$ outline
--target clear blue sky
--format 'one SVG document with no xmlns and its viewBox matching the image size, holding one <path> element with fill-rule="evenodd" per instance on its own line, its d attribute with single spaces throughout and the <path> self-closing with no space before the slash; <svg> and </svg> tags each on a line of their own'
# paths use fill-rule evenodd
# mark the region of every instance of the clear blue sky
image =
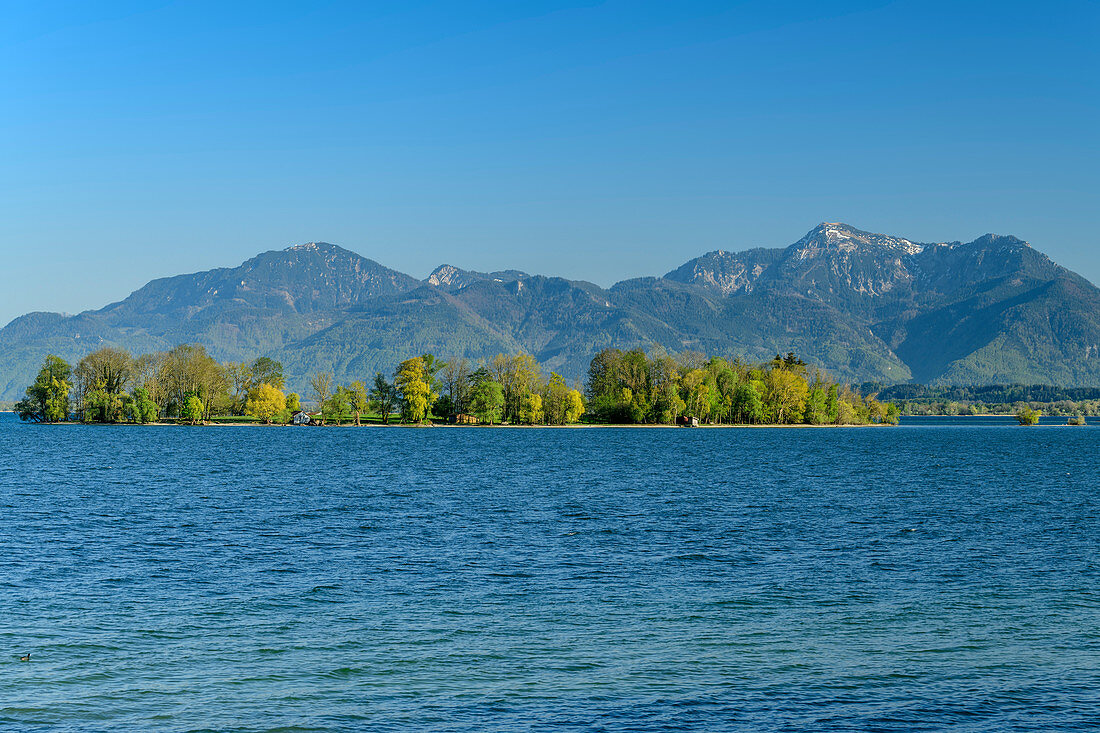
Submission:
<svg viewBox="0 0 1100 733">
<path fill-rule="evenodd" d="M 609 284 L 625 277 L 662 273 L 707 250 L 787 245 L 823 219 L 925 241 L 973 238 L 988 231 L 1016 234 L 1096 282 L 1100 277 L 1100 4 L 1093 2 L 416 2 L 37 1 L 0 3 L 0 145 L 1 323 L 28 310 L 76 311 L 103 306 L 155 277 L 235 264 L 258 252 L 314 239 L 337 243 L 421 278 L 441 262 L 478 269 L 511 267 Z"/>
</svg>

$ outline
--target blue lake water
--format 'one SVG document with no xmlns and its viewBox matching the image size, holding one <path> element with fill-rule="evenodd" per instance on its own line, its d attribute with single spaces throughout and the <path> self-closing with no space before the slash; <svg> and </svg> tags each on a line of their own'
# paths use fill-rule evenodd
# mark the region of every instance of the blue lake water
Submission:
<svg viewBox="0 0 1100 733">
<path fill-rule="evenodd" d="M 796 430 L 573 429 L 567 430 L 27 426 L 0 414 L 0 730 L 294 731 L 299 730 L 561 731 L 718 730 L 1072 730 L 1100 723 L 1100 429 L 918 420 L 894 429 Z"/>
</svg>

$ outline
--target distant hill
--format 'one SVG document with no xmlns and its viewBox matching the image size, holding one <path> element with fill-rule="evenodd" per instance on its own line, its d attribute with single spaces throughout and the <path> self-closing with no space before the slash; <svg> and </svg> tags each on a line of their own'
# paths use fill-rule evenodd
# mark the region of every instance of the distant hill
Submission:
<svg viewBox="0 0 1100 733">
<path fill-rule="evenodd" d="M 593 284 L 508 270 L 484 274 L 443 264 L 423 282 L 332 244 L 310 243 L 258 255 L 239 266 L 155 280 L 115 304 L 72 316 L 31 312 L 0 329 L 0 400 L 18 397 L 48 352 L 73 360 L 107 343 L 143 353 L 185 342 L 203 343 L 217 358 L 238 360 L 266 354 L 285 362 L 292 386 L 300 389 L 311 372 L 331 368 L 341 380 L 370 377 L 376 370 L 388 372 L 407 355 L 430 351 L 442 356 L 492 357 L 496 352 L 525 350 L 570 380 L 582 378 L 593 353 L 605 347 L 662 346 L 671 351 L 696 350 L 757 360 L 793 350 L 839 377 L 857 382 L 951 384 L 1027 383 L 1066 386 L 1100 386 L 1100 290 L 1015 237 L 987 235 L 971 242 L 918 243 L 903 238 L 865 232 L 843 224 L 825 222 L 788 247 L 705 253 L 662 277 L 627 280 L 605 289 Z"/>
</svg>

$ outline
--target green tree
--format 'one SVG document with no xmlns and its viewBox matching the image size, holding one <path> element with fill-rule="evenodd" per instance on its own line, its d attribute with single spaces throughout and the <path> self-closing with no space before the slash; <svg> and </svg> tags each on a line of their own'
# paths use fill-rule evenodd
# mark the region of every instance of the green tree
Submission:
<svg viewBox="0 0 1100 733">
<path fill-rule="evenodd" d="M 807 424 L 816 425 L 823 424 L 828 422 L 827 397 L 826 391 L 819 382 L 816 382 L 810 389 L 806 398 L 804 420 Z"/>
<path fill-rule="evenodd" d="M 168 395 L 164 382 L 164 373 L 165 353 L 152 353 L 143 355 L 134 360 L 134 372 L 132 383 L 145 389 L 149 397 L 157 407 L 158 415 L 163 413 L 168 406 Z"/>
<path fill-rule="evenodd" d="M 742 382 L 735 391 L 733 405 L 733 419 L 737 422 L 743 424 L 759 424 L 765 420 L 765 409 L 760 393 L 752 382 Z"/>
<path fill-rule="evenodd" d="M 442 385 L 451 401 L 449 413 L 454 414 L 466 412 L 468 408 L 468 396 L 472 385 L 471 380 L 471 373 L 469 362 L 465 357 L 460 359 L 452 359 L 446 363 L 440 373 Z"/>
<path fill-rule="evenodd" d="M 251 386 L 253 387 L 259 384 L 268 384 L 280 390 L 285 389 L 285 380 L 282 363 L 267 357 L 259 357 L 253 361 L 248 370 L 251 376 Z"/>
<path fill-rule="evenodd" d="M 839 399 L 837 403 L 837 415 L 836 424 L 841 425 L 849 425 L 858 424 L 860 420 L 858 411 L 854 405 L 849 401 L 845 399 Z"/>
<path fill-rule="evenodd" d="M 197 395 L 191 394 L 185 400 L 180 415 L 182 420 L 193 425 L 201 423 L 204 417 L 204 406 L 202 401 Z"/>
<path fill-rule="evenodd" d="M 547 423 L 553 425 L 565 424 L 568 420 L 566 414 L 569 407 L 569 398 L 570 390 L 562 376 L 552 372 L 548 382 L 543 389 L 542 398 L 544 418 Z"/>
<path fill-rule="evenodd" d="M 589 366 L 586 384 L 587 395 L 590 402 L 602 403 L 608 400 L 609 396 L 621 388 L 620 372 L 624 353 L 618 349 L 604 349 L 596 354 L 591 361 Z"/>
<path fill-rule="evenodd" d="M 1035 410 L 1028 406 L 1023 406 L 1016 413 L 1016 418 L 1020 425 L 1029 426 L 1037 425 L 1042 414 L 1041 410 Z"/>
<path fill-rule="evenodd" d="M 103 347 L 83 357 L 74 371 L 79 391 L 83 395 L 95 389 L 101 390 L 110 396 L 123 394 L 134 373 L 134 360 L 128 351 L 112 347 Z"/>
<path fill-rule="evenodd" d="M 322 413 L 324 419 L 335 421 L 338 427 L 341 424 L 342 420 L 348 413 L 350 409 L 349 401 L 350 397 L 347 388 L 339 385 L 334 391 L 333 395 L 326 401 Z"/>
<path fill-rule="evenodd" d="M 449 395 L 444 395 L 436 399 L 432 409 L 432 414 L 441 418 L 448 419 L 452 418 L 456 413 L 454 406 L 454 402 Z"/>
<path fill-rule="evenodd" d="M 503 420 L 517 420 L 519 416 L 520 404 L 524 394 L 536 392 L 541 378 L 539 363 L 530 354 L 520 353 L 513 355 L 498 354 L 493 360 L 490 367 L 493 377 L 502 387 L 505 401 Z"/>
<path fill-rule="evenodd" d="M 430 392 L 438 397 L 442 393 L 443 385 L 438 376 L 441 371 L 445 368 L 447 362 L 437 359 L 432 353 L 425 353 L 421 355 L 424 372 L 424 379 L 429 385 Z M 429 413 L 431 408 L 429 404 Z"/>
<path fill-rule="evenodd" d="M 497 382 L 492 380 L 486 380 L 479 383 L 475 388 L 471 396 L 470 409 L 480 422 L 491 424 L 500 422 L 502 418 L 504 403 L 503 387 Z"/>
<path fill-rule="evenodd" d="M 301 410 L 300 396 L 296 393 L 291 393 L 287 394 L 285 404 L 286 410 L 292 413 Z"/>
<path fill-rule="evenodd" d="M 84 396 L 83 422 L 117 423 L 121 421 L 128 411 L 128 398 L 125 394 L 109 391 L 101 381 L 93 386 Z"/>
<path fill-rule="evenodd" d="M 825 402 L 825 421 L 829 424 L 838 424 L 838 388 L 836 384 L 831 384 L 828 389 Z"/>
<path fill-rule="evenodd" d="M 157 405 L 150 397 L 148 390 L 143 387 L 137 387 L 132 390 L 129 403 L 129 408 L 132 420 L 138 423 L 147 423 L 156 421 L 159 413 L 159 409 Z"/>
<path fill-rule="evenodd" d="M 671 424 L 675 422 L 677 417 L 685 413 L 686 405 L 680 395 L 675 381 L 668 381 L 656 386 L 649 414 L 651 421 L 663 424 Z"/>
<path fill-rule="evenodd" d="M 623 353 L 619 368 L 619 380 L 620 386 L 630 389 L 633 395 L 639 399 L 639 404 L 646 404 L 650 390 L 650 374 L 649 363 L 645 353 L 642 349 L 638 348 L 627 352 Z"/>
<path fill-rule="evenodd" d="M 675 360 L 661 349 L 655 351 L 648 368 L 651 393 L 650 407 L 646 419 L 651 422 L 666 424 L 673 424 L 678 416 L 684 414 L 686 405 L 680 396 L 679 389 L 680 372 Z"/>
<path fill-rule="evenodd" d="M 710 374 L 703 369 L 693 369 L 684 374 L 682 381 L 682 390 L 687 412 L 704 420 L 709 417 L 711 410 L 713 387 Z"/>
<path fill-rule="evenodd" d="M 711 360 L 709 368 L 712 373 L 716 391 L 716 397 L 714 410 L 716 418 L 721 422 L 728 422 L 732 420 L 732 412 L 734 396 L 740 381 L 736 372 L 724 359 L 716 358 Z"/>
<path fill-rule="evenodd" d="M 16 404 L 15 411 L 23 421 L 29 421 L 51 423 L 65 420 L 69 413 L 69 395 L 71 388 L 70 382 L 72 371 L 70 365 L 59 357 L 48 354 L 33 384 L 26 389 L 25 398 Z"/>
<path fill-rule="evenodd" d="M 180 344 L 164 354 L 160 364 L 160 382 L 170 409 L 167 414 L 176 414 L 185 419 L 188 399 L 193 396 L 198 398 L 202 406 L 203 419 L 209 415 L 214 403 L 227 395 L 229 384 L 224 367 L 209 355 L 203 346 L 195 344 Z"/>
<path fill-rule="evenodd" d="M 397 400 L 397 391 L 393 384 L 387 381 L 385 377 L 381 372 L 377 372 L 370 393 L 371 402 L 378 410 L 382 420 L 383 424 L 388 424 L 389 419 Z"/>
</svg>

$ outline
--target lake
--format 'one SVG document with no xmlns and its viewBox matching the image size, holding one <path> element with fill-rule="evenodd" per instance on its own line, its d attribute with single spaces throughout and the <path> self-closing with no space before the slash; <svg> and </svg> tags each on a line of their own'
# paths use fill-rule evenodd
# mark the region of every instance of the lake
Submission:
<svg viewBox="0 0 1100 733">
<path fill-rule="evenodd" d="M 0 414 L 0 728 L 7 730 L 305 731 L 312 730 L 542 731 L 755 730 L 768 731 L 1073 730 L 1100 722 L 1100 430 L 939 418 L 871 429 L 473 429 L 35 426 Z"/>
</svg>

